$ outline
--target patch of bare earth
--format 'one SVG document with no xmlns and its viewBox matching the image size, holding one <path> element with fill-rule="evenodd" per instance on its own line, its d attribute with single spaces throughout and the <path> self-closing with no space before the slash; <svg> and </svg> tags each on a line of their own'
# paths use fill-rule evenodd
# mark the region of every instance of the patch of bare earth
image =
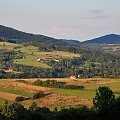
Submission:
<svg viewBox="0 0 120 120">
<path fill-rule="evenodd" d="M 88 99 L 84 99 L 74 96 L 70 96 L 57 94 L 53 93 L 53 94 L 46 96 L 43 98 L 36 100 L 34 100 L 35 102 L 43 106 L 73 106 L 84 105 L 88 106 L 92 105 L 92 102 Z M 22 101 L 29 104 L 32 104 L 33 100 L 25 100 L 27 101 Z"/>
<path fill-rule="evenodd" d="M 53 88 L 49 88 L 45 87 L 37 86 L 24 83 L 16 82 L 6 82 L 4 83 L 0 83 L 0 87 L 4 88 L 17 89 L 23 90 L 30 93 L 34 93 L 38 91 L 44 91 L 44 92 L 48 91 L 53 90 Z"/>
<path fill-rule="evenodd" d="M 8 100 L 15 100 L 16 97 L 21 96 L 19 95 L 13 94 L 5 92 L 0 92 L 0 97 L 5 99 Z"/>
</svg>

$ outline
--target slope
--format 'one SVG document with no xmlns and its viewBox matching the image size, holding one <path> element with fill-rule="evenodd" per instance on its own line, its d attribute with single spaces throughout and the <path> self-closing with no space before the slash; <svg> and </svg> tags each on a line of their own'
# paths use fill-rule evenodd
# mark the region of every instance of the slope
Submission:
<svg viewBox="0 0 120 120">
<path fill-rule="evenodd" d="M 35 42 L 50 43 L 59 44 L 63 44 L 65 43 L 61 41 L 63 40 L 58 40 L 53 38 L 42 35 L 37 35 L 24 32 L 16 30 L 12 28 L 1 25 L 0 26 L 0 37 L 1 39 L 0 40 L 3 41 L 10 41 L 18 43 L 26 42 L 30 42 L 30 41 Z"/>
<path fill-rule="evenodd" d="M 110 35 L 107 35 L 100 37 L 90 40 L 84 41 L 84 43 L 91 43 L 104 44 L 120 44 L 120 35 L 112 34 L 108 34 Z"/>
</svg>

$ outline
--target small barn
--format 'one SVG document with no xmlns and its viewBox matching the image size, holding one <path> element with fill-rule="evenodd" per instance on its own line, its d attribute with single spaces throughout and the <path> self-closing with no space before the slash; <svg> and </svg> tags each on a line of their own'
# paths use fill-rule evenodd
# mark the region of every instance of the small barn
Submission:
<svg viewBox="0 0 120 120">
<path fill-rule="evenodd" d="M 74 75 L 71 75 L 70 77 L 71 79 L 75 79 L 78 78 Z"/>
</svg>

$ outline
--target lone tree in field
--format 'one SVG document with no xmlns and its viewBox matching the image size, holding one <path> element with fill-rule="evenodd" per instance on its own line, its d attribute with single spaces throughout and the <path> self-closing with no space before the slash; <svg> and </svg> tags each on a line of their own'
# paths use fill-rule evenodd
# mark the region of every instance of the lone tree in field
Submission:
<svg viewBox="0 0 120 120">
<path fill-rule="evenodd" d="M 104 113 L 104 114 L 108 113 L 113 110 L 113 108 L 115 101 L 115 96 L 112 91 L 112 90 L 107 87 L 99 87 L 97 91 L 96 90 L 96 95 L 94 99 L 93 97 L 93 101 L 94 107 L 97 112 Z"/>
</svg>

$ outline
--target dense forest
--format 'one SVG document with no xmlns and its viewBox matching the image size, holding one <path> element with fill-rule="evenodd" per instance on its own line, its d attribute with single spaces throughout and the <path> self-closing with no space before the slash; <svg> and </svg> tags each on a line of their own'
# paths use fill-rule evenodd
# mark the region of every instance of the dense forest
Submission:
<svg viewBox="0 0 120 120">
<path fill-rule="evenodd" d="M 97 91 L 96 90 L 96 95 L 93 99 L 93 106 L 90 108 L 83 106 L 75 108 L 69 107 L 71 108 L 61 108 L 60 110 L 56 108 L 55 109 L 51 111 L 51 110 L 45 107 L 39 107 L 34 101 L 31 106 L 27 109 L 22 105 L 19 103 L 15 103 L 9 104 L 6 100 L 4 106 L 0 106 L 0 120 L 119 120 L 120 116 L 120 97 L 116 97 L 113 93 L 112 90 L 107 87 L 99 87 Z"/>
</svg>

